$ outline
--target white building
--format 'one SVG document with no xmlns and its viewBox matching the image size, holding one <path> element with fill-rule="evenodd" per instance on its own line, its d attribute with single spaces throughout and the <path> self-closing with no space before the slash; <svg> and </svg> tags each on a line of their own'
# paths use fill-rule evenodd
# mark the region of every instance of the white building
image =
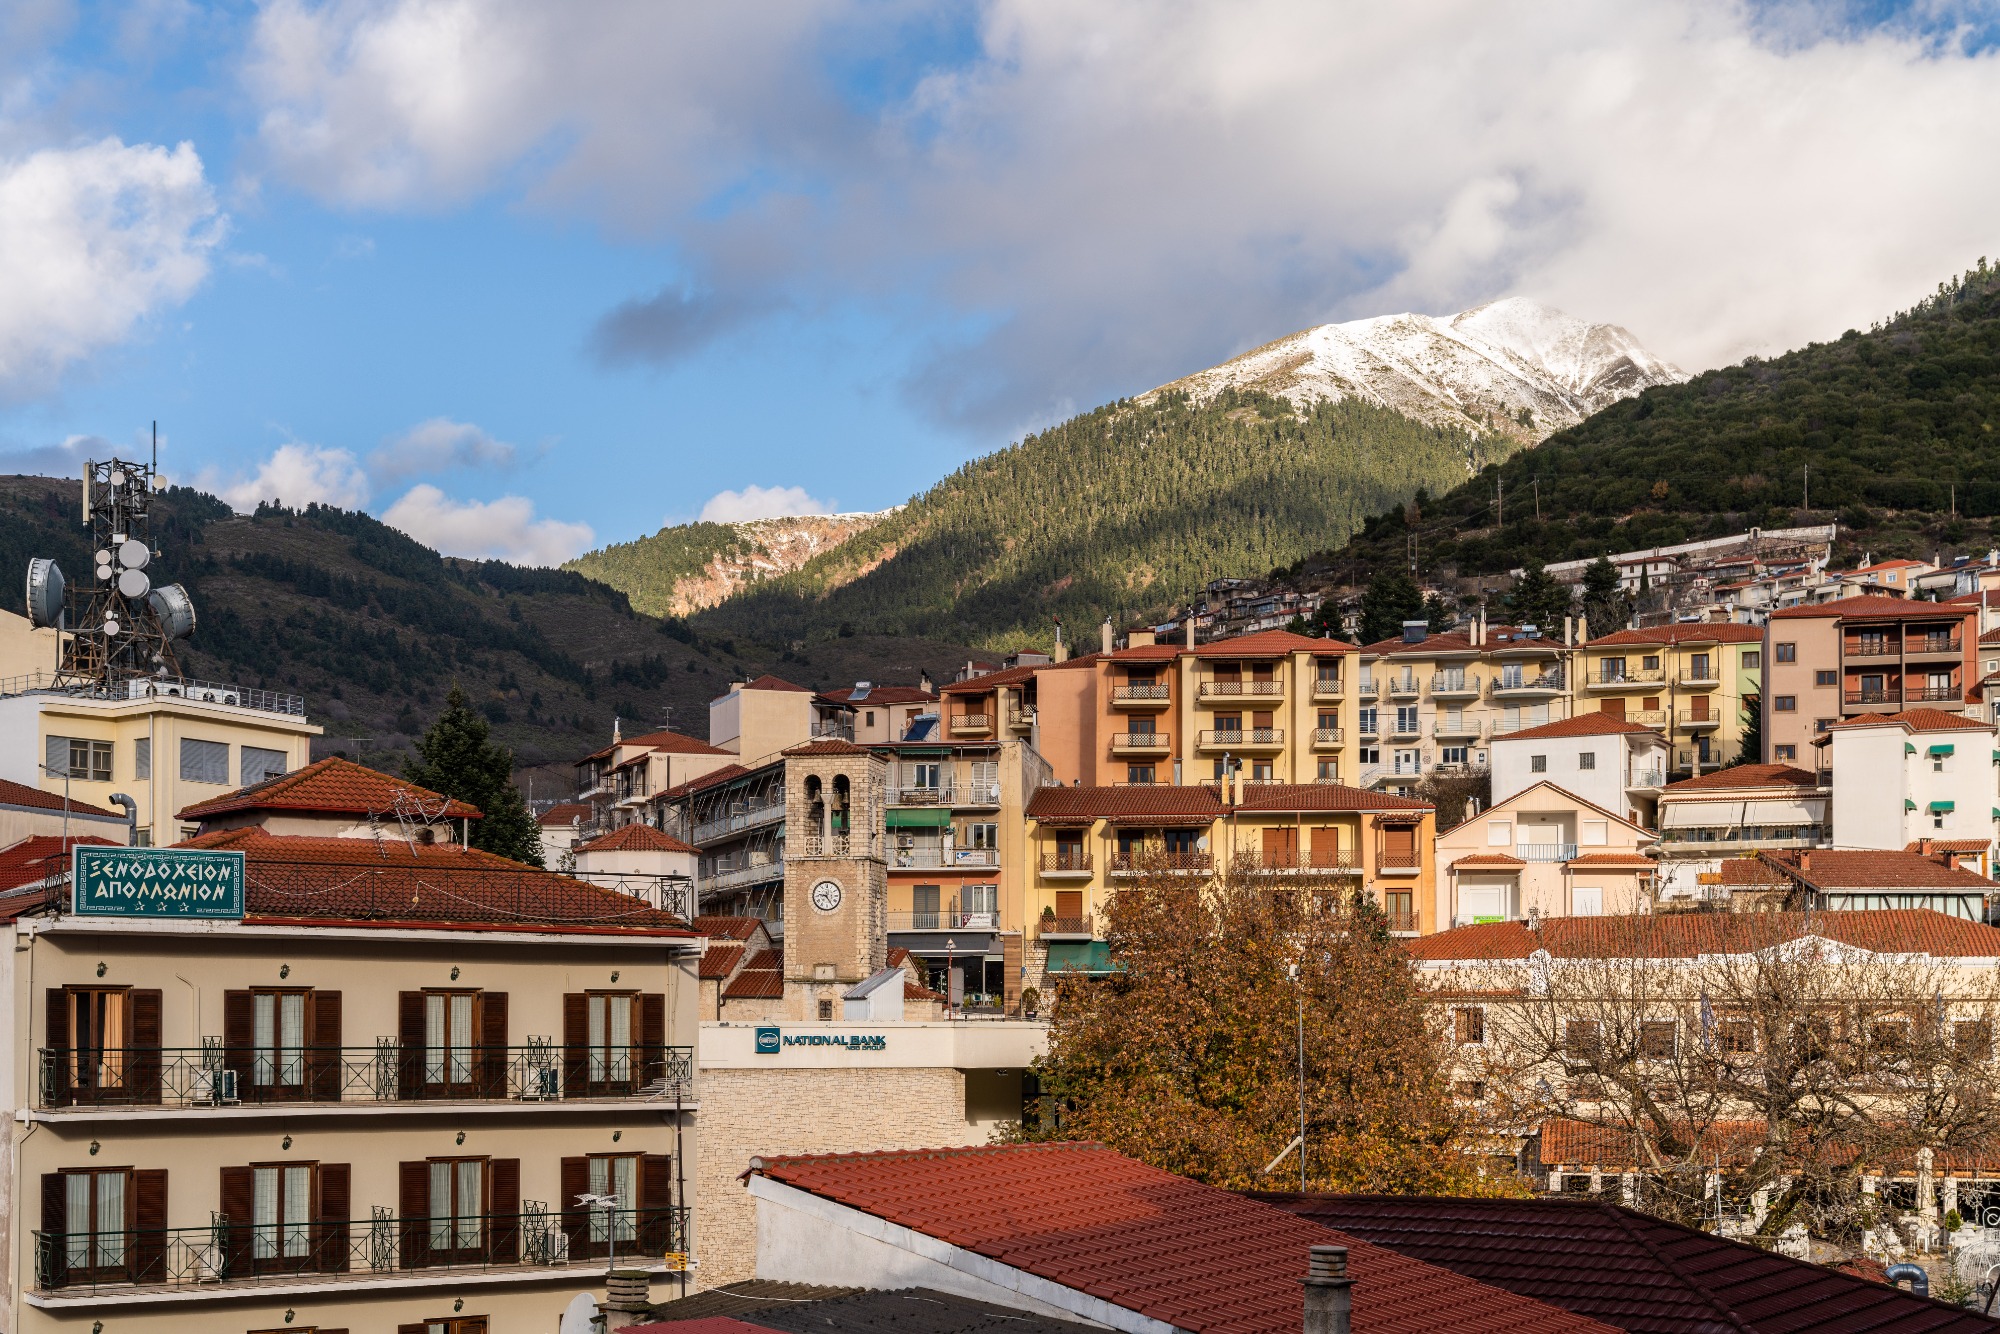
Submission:
<svg viewBox="0 0 2000 1334">
<path fill-rule="evenodd" d="M 1938 709 L 1916 708 L 1897 713 L 1854 718 L 1834 725 L 1818 743 L 1830 753 L 1823 763 L 1833 774 L 1833 844 L 1837 849 L 1900 850 L 1920 840 L 1981 841 L 1990 848 L 2000 804 L 1995 725 Z"/>
<path fill-rule="evenodd" d="M 1732 890 L 1721 874 L 1723 861 L 1769 850 L 1826 847 L 1831 839 L 1830 793 L 1812 772 L 1781 764 L 1744 764 L 1720 769 L 1669 785 L 1659 793 L 1657 810 L 1660 841 L 1655 851 L 1659 859 L 1659 889 L 1662 898 L 1729 899 Z"/>
<path fill-rule="evenodd" d="M 1657 730 L 1610 713 L 1592 712 L 1493 738 L 1491 743 L 1492 799 L 1497 806 L 1538 783 L 1550 782 L 1637 825 L 1652 826 L 1655 800 L 1668 770 L 1668 744 Z"/>
</svg>

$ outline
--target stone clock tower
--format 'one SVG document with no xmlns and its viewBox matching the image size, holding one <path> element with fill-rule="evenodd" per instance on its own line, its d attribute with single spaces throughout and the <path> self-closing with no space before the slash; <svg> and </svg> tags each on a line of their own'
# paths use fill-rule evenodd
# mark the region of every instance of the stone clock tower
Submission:
<svg viewBox="0 0 2000 1334">
<path fill-rule="evenodd" d="M 887 901 L 885 808 L 888 761 L 883 755 L 839 739 L 825 738 L 785 750 L 786 826 L 783 953 L 786 1008 L 794 1020 L 839 1019 L 842 992 L 886 966 Z"/>
</svg>

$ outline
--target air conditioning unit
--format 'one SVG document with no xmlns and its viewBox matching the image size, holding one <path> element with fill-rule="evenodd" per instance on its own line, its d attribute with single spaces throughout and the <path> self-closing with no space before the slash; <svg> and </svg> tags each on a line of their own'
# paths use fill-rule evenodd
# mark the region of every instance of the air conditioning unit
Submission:
<svg viewBox="0 0 2000 1334">
<path fill-rule="evenodd" d="M 198 1070 L 194 1077 L 193 1099 L 197 1104 L 212 1105 L 233 1105 L 238 1103 L 238 1072 L 232 1069 Z"/>
<path fill-rule="evenodd" d="M 561 1099 L 561 1085 L 560 1072 L 554 1064 L 530 1066 L 524 1073 L 524 1083 L 522 1096 L 525 1101 L 555 1101 Z"/>
</svg>

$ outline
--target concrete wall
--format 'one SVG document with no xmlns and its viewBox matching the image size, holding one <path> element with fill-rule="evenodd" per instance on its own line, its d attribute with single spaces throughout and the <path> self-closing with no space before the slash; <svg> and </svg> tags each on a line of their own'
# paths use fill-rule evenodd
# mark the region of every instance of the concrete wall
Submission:
<svg viewBox="0 0 2000 1334">
<path fill-rule="evenodd" d="M 1911 732 L 1899 724 L 1838 727 L 1830 745 L 1834 778 L 1833 846 L 1840 848 L 1898 850 L 1924 837 L 1942 840 L 1987 839 L 1992 836 L 1992 810 L 2000 805 L 2000 768 L 1991 763 L 1997 735 L 1991 726 L 1934 732 Z M 1955 809 L 1934 816 L 1929 806 L 1936 801 L 1951 801 Z M 1952 755 L 1934 758 L 1929 751 L 1936 745 L 1952 746 Z"/>
</svg>

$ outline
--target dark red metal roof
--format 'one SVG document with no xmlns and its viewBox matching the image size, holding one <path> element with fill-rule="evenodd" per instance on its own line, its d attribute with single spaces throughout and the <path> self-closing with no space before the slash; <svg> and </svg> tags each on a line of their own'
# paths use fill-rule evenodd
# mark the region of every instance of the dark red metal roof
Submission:
<svg viewBox="0 0 2000 1334">
<path fill-rule="evenodd" d="M 1815 1264 L 1786 1257 L 1599 1201 L 1268 1195 L 1257 1198 L 1405 1255 L 1638 1334 L 1935 1334 L 1994 1334 L 1998 1321 Z"/>
</svg>

